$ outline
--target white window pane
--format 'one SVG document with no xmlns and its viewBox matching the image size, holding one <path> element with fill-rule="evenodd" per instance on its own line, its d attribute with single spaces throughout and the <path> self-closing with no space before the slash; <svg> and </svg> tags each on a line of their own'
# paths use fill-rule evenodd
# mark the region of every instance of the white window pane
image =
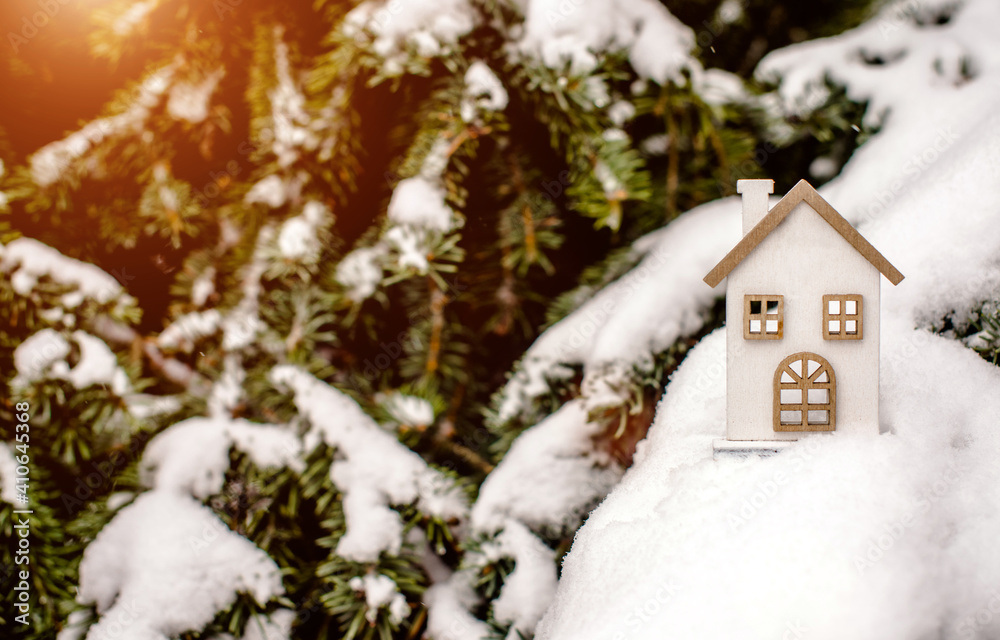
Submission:
<svg viewBox="0 0 1000 640">
<path fill-rule="evenodd" d="M 821 373 L 817 377 L 814 382 L 821 383 L 829 382 L 828 373 L 825 371 Z"/>
<path fill-rule="evenodd" d="M 808 411 L 808 416 L 807 418 L 808 424 L 829 424 L 829 412 L 825 410 L 816 410 L 812 411 Z"/>
<path fill-rule="evenodd" d="M 840 334 L 840 320 L 830 320 L 829 323 L 828 332 L 831 334 Z"/>
<path fill-rule="evenodd" d="M 808 404 L 828 404 L 829 400 L 829 389 L 808 389 L 807 394 Z"/>
<path fill-rule="evenodd" d="M 821 365 L 817 362 L 812 360 L 808 360 L 807 376 L 811 376 Z"/>
<path fill-rule="evenodd" d="M 802 420 L 802 411 L 780 411 L 780 420 L 781 424 L 801 424 Z"/>
<path fill-rule="evenodd" d="M 765 324 L 766 333 L 772 334 L 776 334 L 778 331 L 778 320 L 767 320 Z"/>
<path fill-rule="evenodd" d="M 801 404 L 802 400 L 802 389 L 780 389 L 780 400 L 781 404 Z"/>
<path fill-rule="evenodd" d="M 796 381 L 787 372 L 783 371 L 782 373 L 781 380 L 782 383 L 793 383 Z"/>
<path fill-rule="evenodd" d="M 853 320 L 846 320 L 844 324 L 845 324 L 845 332 L 848 334 L 857 334 L 857 321 Z"/>
<path fill-rule="evenodd" d="M 856 301 L 852 300 L 847 300 L 849 301 L 845 301 L 845 313 L 849 315 L 857 315 L 857 305 Z"/>
<path fill-rule="evenodd" d="M 831 300 L 828 304 L 828 313 L 832 315 L 838 315 L 840 312 L 840 302 L 837 300 Z"/>
<path fill-rule="evenodd" d="M 802 376 L 802 360 L 795 360 L 789 364 L 790 368 L 797 376 Z"/>
<path fill-rule="evenodd" d="M 761 320 L 750 320 L 750 333 L 757 334 L 761 333 Z"/>
</svg>

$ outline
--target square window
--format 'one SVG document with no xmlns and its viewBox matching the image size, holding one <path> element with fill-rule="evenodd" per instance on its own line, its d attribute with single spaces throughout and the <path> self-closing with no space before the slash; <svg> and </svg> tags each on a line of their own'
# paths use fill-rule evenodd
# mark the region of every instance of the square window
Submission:
<svg viewBox="0 0 1000 640">
<path fill-rule="evenodd" d="M 863 327 L 863 297 L 858 294 L 823 295 L 823 325 L 822 330 L 824 339 L 831 340 L 861 340 Z"/>
<path fill-rule="evenodd" d="M 802 423 L 802 411 L 780 411 L 780 418 L 781 424 L 792 425 L 798 425 Z"/>
<path fill-rule="evenodd" d="M 829 404 L 829 389 L 818 389 L 812 388 L 807 390 L 807 394 L 808 404 L 818 405 L 819 404 Z"/>
<path fill-rule="evenodd" d="M 829 411 L 825 410 L 812 410 L 807 412 L 807 420 L 808 424 L 821 425 L 829 424 Z"/>
<path fill-rule="evenodd" d="M 781 404 L 789 404 L 800 405 L 802 402 L 802 389 L 780 389 L 780 400 Z"/>
<path fill-rule="evenodd" d="M 744 338 L 750 340 L 780 340 L 783 336 L 783 296 L 775 294 L 749 294 L 744 296 Z"/>
</svg>

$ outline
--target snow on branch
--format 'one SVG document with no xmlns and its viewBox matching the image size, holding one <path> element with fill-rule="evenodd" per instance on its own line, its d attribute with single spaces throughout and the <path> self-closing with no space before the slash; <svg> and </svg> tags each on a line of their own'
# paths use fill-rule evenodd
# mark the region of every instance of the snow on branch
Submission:
<svg viewBox="0 0 1000 640">
<path fill-rule="evenodd" d="M 466 501 L 460 489 L 442 474 L 430 468 L 419 455 L 409 450 L 368 416 L 354 400 L 295 366 L 283 365 L 273 369 L 269 377 L 275 385 L 291 390 L 300 415 L 309 419 L 312 427 L 305 437 L 306 452 L 324 443 L 337 451 L 330 473 L 331 481 L 344 493 L 343 504 L 348 529 L 335 550 L 338 555 L 357 562 L 375 562 L 383 551 L 396 555 L 402 547 L 403 522 L 392 506 L 415 504 L 422 512 L 446 520 L 465 518 L 467 511 Z"/>
</svg>

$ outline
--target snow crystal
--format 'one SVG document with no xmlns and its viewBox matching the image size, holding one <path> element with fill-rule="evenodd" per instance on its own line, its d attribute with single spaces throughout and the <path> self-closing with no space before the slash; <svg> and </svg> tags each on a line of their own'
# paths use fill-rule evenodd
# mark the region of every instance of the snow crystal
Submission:
<svg viewBox="0 0 1000 640">
<path fill-rule="evenodd" d="M 488 65 L 481 61 L 475 61 L 470 66 L 465 75 L 465 95 L 460 108 L 463 121 L 470 122 L 475 118 L 477 109 L 488 111 L 502 111 L 508 105 L 508 95 L 503 85 Z"/>
<path fill-rule="evenodd" d="M 104 341 L 80 330 L 73 333 L 73 339 L 79 345 L 81 354 L 79 363 L 66 375 L 67 379 L 76 387 L 81 389 L 94 385 L 109 385 L 113 393 L 120 396 L 128 393 L 131 387 L 126 372 L 118 364 L 117 358 Z"/>
<path fill-rule="evenodd" d="M 446 580 L 433 585 L 424 595 L 424 602 L 428 608 L 427 629 L 427 636 L 436 640 L 487 640 L 493 637 L 489 626 L 469 613 L 475 606 L 478 600 L 473 587 L 475 577 L 471 571 L 456 571 Z"/>
<path fill-rule="evenodd" d="M 608 117 L 616 127 L 622 127 L 635 116 L 636 111 L 633 104 L 624 100 L 618 100 L 608 108 Z"/>
<path fill-rule="evenodd" d="M 33 239 L 21 237 L 0 248 L 0 270 L 8 272 L 14 271 L 10 281 L 16 292 L 22 295 L 29 295 L 37 284 L 38 279 L 47 276 L 63 284 L 76 286 L 79 294 L 103 304 L 123 297 L 123 289 L 116 279 L 96 266 L 65 256 L 56 250 Z M 123 302 L 130 302 L 132 297 L 124 297 Z"/>
<path fill-rule="evenodd" d="M 382 552 L 398 553 L 401 547 L 403 525 L 398 513 L 388 506 L 416 503 L 425 513 L 447 519 L 464 517 L 467 507 L 460 489 L 426 464 L 421 458 L 379 427 L 351 398 L 293 366 L 283 365 L 272 370 L 270 377 L 274 384 L 290 388 L 295 395 L 295 402 L 301 415 L 308 418 L 313 426 L 306 436 L 305 446 L 309 451 L 322 441 L 337 450 L 340 456 L 331 466 L 330 478 L 344 494 L 343 505 L 348 529 L 336 548 L 337 555 L 358 562 L 374 562 Z"/>
<path fill-rule="evenodd" d="M 455 212 L 444 203 L 446 195 L 443 186 L 435 184 L 420 175 L 400 181 L 393 192 L 388 207 L 388 216 L 391 221 L 398 224 L 406 224 L 439 231 L 443 233 L 450 231 L 455 225 Z"/>
<path fill-rule="evenodd" d="M 192 285 L 191 294 L 191 300 L 194 305 L 199 307 L 204 305 L 210 296 L 215 293 L 215 287 L 214 280 L 216 275 L 216 271 L 214 267 L 210 267 L 201 274 L 197 278 Z"/>
<path fill-rule="evenodd" d="M 285 183 L 280 176 L 272 174 L 262 179 L 253 185 L 243 200 L 248 204 L 261 203 L 266 204 L 271 208 L 277 208 L 281 206 L 286 202 L 287 196 L 287 188 Z"/>
<path fill-rule="evenodd" d="M 44 379 L 56 362 L 64 361 L 69 354 L 71 349 L 70 345 L 64 337 L 53 329 L 42 329 L 25 339 L 14 351 L 14 362 L 17 373 L 17 381 L 15 386 L 26 385 Z"/>
<path fill-rule="evenodd" d="M 571 532 L 590 508 L 605 495 L 620 479 L 623 470 L 611 461 L 595 453 L 592 438 L 600 431 L 600 426 L 589 422 L 582 403 L 579 399 L 570 401 L 549 417 L 526 431 L 518 438 L 494 471 L 487 476 L 472 511 L 472 525 L 478 531 L 493 533 L 515 519 L 534 530 L 555 536 Z"/>
<path fill-rule="evenodd" d="M 387 244 L 395 249 L 398 253 L 397 264 L 403 268 L 414 268 L 421 274 L 426 273 L 429 267 L 427 256 L 428 250 L 425 245 L 426 235 L 411 226 L 393 226 L 385 233 L 384 238 Z"/>
<path fill-rule="evenodd" d="M 397 625 L 403 621 L 409 614 L 410 610 L 403 595 L 398 591 L 396 583 L 388 577 L 381 574 L 369 573 L 363 577 L 354 577 L 349 582 L 349 586 L 356 591 L 364 592 L 367 609 L 365 616 L 369 623 L 375 624 L 380 609 L 386 607 L 389 614 L 389 619 L 392 624 Z"/>
<path fill-rule="evenodd" d="M 290 218 L 283 224 L 279 232 L 278 239 L 279 250 L 286 259 L 297 260 L 307 263 L 315 262 L 318 258 L 321 247 L 318 232 L 329 224 L 328 211 L 320 202 L 310 201 L 305 206 L 301 215 Z"/>
<path fill-rule="evenodd" d="M 335 276 L 337 281 L 348 289 L 348 296 L 357 303 L 373 295 L 382 278 L 382 268 L 380 264 L 384 251 L 377 247 L 367 247 L 354 250 L 346 256 L 338 263 Z"/>
<path fill-rule="evenodd" d="M 100 618 L 88 631 L 86 640 L 99 640 L 110 637 L 147 638 L 161 640 L 201 629 L 234 603 L 238 592 L 248 593 L 261 605 L 283 593 L 279 568 L 266 554 L 244 538 L 232 532 L 211 510 L 188 497 L 165 491 L 152 491 L 139 496 L 133 503 L 121 509 L 84 552 L 80 568 L 79 603 L 96 605 Z"/>
<path fill-rule="evenodd" d="M 560 70 L 566 62 L 570 62 L 570 72 L 575 75 L 589 73 L 597 64 L 596 53 L 628 50 L 630 62 L 640 77 L 651 79 L 662 85 L 669 81 L 683 82 L 680 71 L 698 66 L 689 54 L 695 43 L 694 34 L 655 0 L 591 0 L 587 2 L 568 2 L 564 0 L 528 0 L 524 36 L 519 45 L 521 51 L 538 57 L 549 67 Z"/>
<path fill-rule="evenodd" d="M 162 349 L 172 350 L 176 349 L 189 353 L 197 341 L 216 332 L 219 328 L 222 318 L 221 314 L 216 308 L 204 311 L 188 313 L 180 317 L 163 330 L 157 338 L 157 344 Z"/>
<path fill-rule="evenodd" d="M 195 84 L 188 82 L 178 82 L 171 88 L 167 103 L 167 111 L 174 119 L 197 123 L 204 121 L 208 115 L 210 99 L 225 72 L 221 68 L 206 76 L 201 82 Z"/>
<path fill-rule="evenodd" d="M 17 493 L 16 470 L 17 464 L 10 446 L 6 443 L 0 441 L 0 500 L 11 505 L 17 504 Z"/>
<path fill-rule="evenodd" d="M 431 403 L 422 398 L 396 392 L 387 395 L 380 399 L 380 404 L 392 417 L 398 424 L 414 427 L 425 427 L 431 425 L 434 421 L 434 411 Z"/>
<path fill-rule="evenodd" d="M 515 569 L 506 579 L 499 596 L 493 603 L 493 614 L 499 623 L 512 625 L 507 640 L 516 640 L 521 637 L 529 637 L 534 633 L 535 627 L 549 605 L 555 592 L 557 581 L 555 561 L 555 553 L 523 526 L 515 522 L 508 522 L 496 541 L 503 554 L 515 560 Z"/>
<path fill-rule="evenodd" d="M 119 36 L 125 36 L 131 34 L 135 27 L 146 18 L 153 9 L 159 4 L 160 0 L 147 0 L 144 2 L 138 2 L 133 4 L 115 20 L 112 26 L 112 31 Z"/>
<path fill-rule="evenodd" d="M 314 150 L 318 145 L 318 139 L 309 128 L 311 119 L 305 109 L 305 98 L 292 78 L 288 46 L 282 38 L 284 31 L 280 28 L 275 29 L 275 69 L 277 85 L 268 93 L 272 108 L 272 132 L 273 140 L 272 151 L 277 156 L 279 167 L 287 167 L 293 164 L 299 157 L 300 150 Z"/>
<path fill-rule="evenodd" d="M 296 612 L 289 609 L 280 609 L 269 615 L 261 615 L 253 618 L 248 621 L 241 640 L 291 640 L 291 628 L 296 618 Z"/>
</svg>

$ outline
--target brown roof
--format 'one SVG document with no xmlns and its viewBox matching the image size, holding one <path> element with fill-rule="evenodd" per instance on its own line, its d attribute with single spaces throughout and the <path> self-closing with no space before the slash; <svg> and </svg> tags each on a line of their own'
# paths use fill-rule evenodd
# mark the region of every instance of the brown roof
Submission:
<svg viewBox="0 0 1000 640">
<path fill-rule="evenodd" d="M 728 254 L 705 276 L 704 281 L 714 288 L 783 221 L 797 204 L 804 201 L 808 204 L 895 286 L 905 277 L 879 252 L 805 180 L 800 180 Z"/>
</svg>

